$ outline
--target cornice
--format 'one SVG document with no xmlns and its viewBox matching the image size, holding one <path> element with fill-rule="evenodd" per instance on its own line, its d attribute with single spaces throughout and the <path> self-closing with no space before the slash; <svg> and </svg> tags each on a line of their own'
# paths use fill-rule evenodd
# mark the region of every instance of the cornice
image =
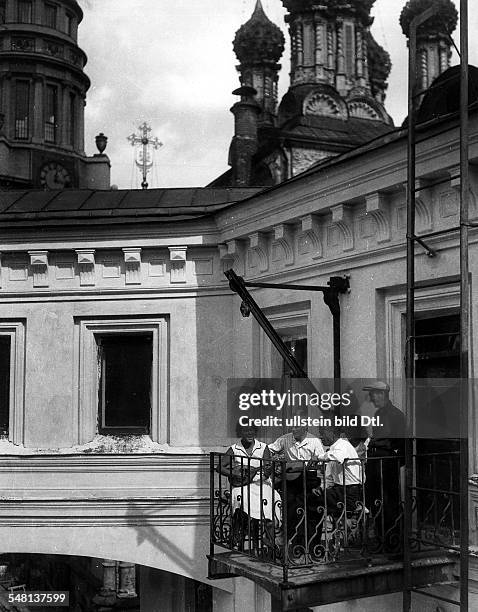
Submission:
<svg viewBox="0 0 478 612">
<path fill-rule="evenodd" d="M 84 454 L 66 455 L 62 454 L 48 455 L 1 455 L 0 473 L 23 472 L 39 471 L 57 473 L 66 472 L 103 471 L 130 472 L 141 471 L 175 472 L 179 470 L 196 472 L 200 469 L 209 470 L 209 454 L 140 454 L 128 455 L 108 454 L 102 455 Z"/>
</svg>

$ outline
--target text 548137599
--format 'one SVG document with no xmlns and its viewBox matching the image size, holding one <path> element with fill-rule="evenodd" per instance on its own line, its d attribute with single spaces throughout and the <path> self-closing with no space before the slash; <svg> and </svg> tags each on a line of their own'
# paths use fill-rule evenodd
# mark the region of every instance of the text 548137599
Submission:
<svg viewBox="0 0 478 612">
<path fill-rule="evenodd" d="M 69 607 L 69 591 L 25 591 L 23 592 L 14 592 L 8 593 L 8 603 L 22 604 L 31 607 Z"/>
</svg>

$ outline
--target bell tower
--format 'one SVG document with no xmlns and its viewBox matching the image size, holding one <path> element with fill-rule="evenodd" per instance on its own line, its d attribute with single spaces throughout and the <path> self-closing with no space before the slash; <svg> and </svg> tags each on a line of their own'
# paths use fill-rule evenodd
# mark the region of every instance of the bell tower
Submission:
<svg viewBox="0 0 478 612">
<path fill-rule="evenodd" d="M 84 153 L 84 109 L 90 81 L 83 69 L 88 59 L 77 43 L 78 27 L 84 15 L 76 0 L 0 0 L 0 189 L 38 188 L 59 190 L 70 188 L 109 188 L 109 158 L 101 152 L 89 159 Z"/>
</svg>

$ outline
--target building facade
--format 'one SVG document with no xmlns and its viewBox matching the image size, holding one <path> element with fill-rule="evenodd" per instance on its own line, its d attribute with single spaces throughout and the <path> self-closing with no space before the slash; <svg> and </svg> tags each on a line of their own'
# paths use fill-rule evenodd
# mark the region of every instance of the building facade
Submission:
<svg viewBox="0 0 478 612">
<path fill-rule="evenodd" d="M 0 411 L 0 534 L 2 571 L 36 584 L 69 585 L 73 610 L 123 609 L 128 605 L 142 611 L 276 612 L 278 603 L 262 585 L 242 577 L 208 581 L 210 510 L 209 451 L 224 450 L 232 440 L 227 427 L 227 379 L 274 376 L 281 374 L 281 363 L 255 319 L 241 317 L 239 298 L 231 292 L 223 272 L 230 269 L 250 280 L 325 285 L 332 276 L 349 275 L 350 292 L 341 297 L 342 374 L 346 378 L 377 378 L 390 380 L 394 404 L 403 409 L 402 398 L 394 383 L 404 376 L 404 318 L 406 306 L 406 131 L 398 129 L 267 189 L 243 187 L 127 191 L 63 188 L 0 191 L 0 373 L 2 384 Z M 454 112 L 430 121 L 417 151 L 417 176 L 420 188 L 417 216 L 418 233 L 438 231 L 457 223 L 459 207 L 459 124 Z M 306 353 L 309 376 L 333 377 L 331 316 L 318 293 L 256 289 L 253 296 L 285 341 L 300 342 Z M 417 254 L 417 280 L 456 278 L 445 287 L 417 291 L 417 321 L 453 332 L 459 319 L 458 235 L 430 239 L 436 257 Z M 401 593 L 380 594 L 365 590 L 360 601 L 342 599 L 316 610 L 401 610 Z M 478 115 L 472 106 L 470 126 L 471 218 L 478 219 Z M 478 490 L 472 478 L 470 488 L 472 545 L 477 547 Z M 478 428 L 471 414 L 470 472 L 477 474 Z M 470 230 L 470 270 L 473 278 L 478 265 L 477 230 Z M 457 358 L 451 349 L 434 367 L 450 373 Z M 473 563 L 470 576 L 472 605 L 476 605 L 478 577 Z M 416 595 L 413 606 L 432 611 L 438 604 Z M 478 299 L 476 283 L 472 282 L 471 319 L 476 321 Z M 455 585 L 444 585 L 443 594 L 453 599 Z M 345 78 L 339 87 L 341 96 L 351 95 Z M 477 348 L 478 336 L 471 332 L 471 353 Z M 241 86 L 258 88 L 256 81 Z"/>
</svg>

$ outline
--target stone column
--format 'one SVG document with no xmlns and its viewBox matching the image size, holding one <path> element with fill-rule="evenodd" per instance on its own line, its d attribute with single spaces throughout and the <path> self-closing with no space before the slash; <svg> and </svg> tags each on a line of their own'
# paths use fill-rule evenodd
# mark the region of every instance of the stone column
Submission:
<svg viewBox="0 0 478 612">
<path fill-rule="evenodd" d="M 110 612 L 113 608 L 117 600 L 116 587 L 116 572 L 117 562 L 115 561 L 105 559 L 102 563 L 103 567 L 103 584 L 98 594 L 93 598 L 92 603 L 96 612 Z"/>
<path fill-rule="evenodd" d="M 136 591 L 136 571 L 135 564 L 126 562 L 119 562 L 119 586 L 118 597 L 126 598 L 127 597 L 131 598 L 137 596 Z"/>
</svg>

